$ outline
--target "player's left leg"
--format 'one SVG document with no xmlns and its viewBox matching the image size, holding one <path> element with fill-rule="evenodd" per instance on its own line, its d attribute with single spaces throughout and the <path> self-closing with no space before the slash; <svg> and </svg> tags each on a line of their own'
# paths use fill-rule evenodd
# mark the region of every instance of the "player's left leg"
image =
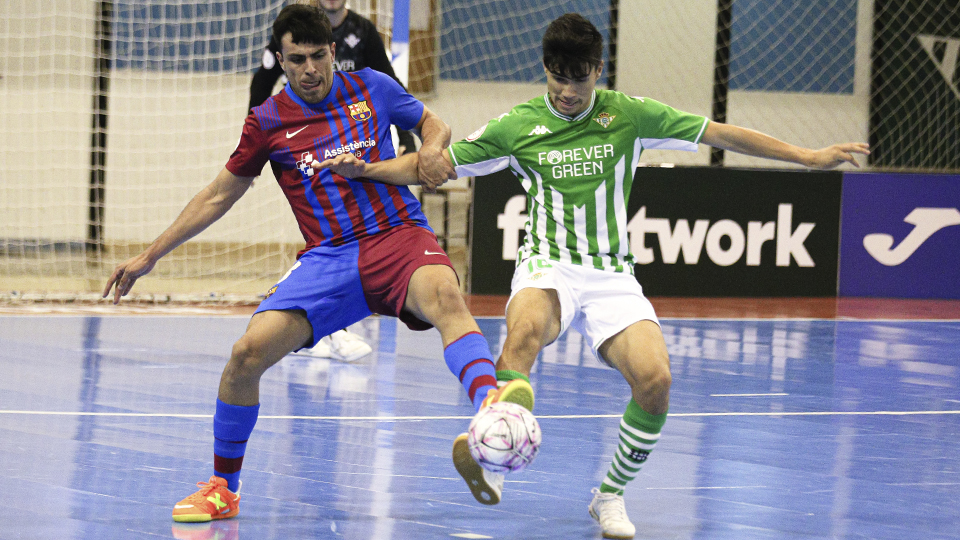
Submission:
<svg viewBox="0 0 960 540">
<path fill-rule="evenodd" d="M 489 392 L 496 389 L 495 369 L 489 347 L 478 326 L 468 309 L 460 292 L 455 272 L 449 266 L 433 264 L 419 267 L 413 273 L 408 284 L 404 310 L 416 317 L 435 326 L 440 333 L 444 348 L 444 357 L 450 371 L 459 378 L 476 410 L 480 409 Z"/>
<path fill-rule="evenodd" d="M 496 377 L 489 346 L 463 300 L 452 264 L 431 230 L 419 226 L 402 225 L 360 240 L 359 267 L 367 304 L 373 312 L 397 317 L 413 330 L 425 330 L 434 326 L 440 331 L 444 349 L 444 357 L 451 372 L 460 380 L 477 411 L 490 390 L 496 390 Z"/>
<path fill-rule="evenodd" d="M 620 423 L 619 444 L 607 474 L 600 487 L 593 490 L 595 496 L 589 508 L 591 515 L 600 522 L 605 538 L 633 538 L 635 530 L 626 513 L 623 501 L 623 491 L 627 484 L 636 477 L 659 439 L 667 415 L 671 378 L 667 350 L 659 325 L 651 320 L 642 320 L 631 325 L 599 346 L 600 356 L 621 372 L 630 386 L 632 395 Z"/>
<path fill-rule="evenodd" d="M 585 337 L 588 344 L 601 360 L 619 371 L 630 386 L 631 398 L 620 422 L 619 443 L 606 478 L 594 492 L 595 496 L 589 507 L 590 514 L 601 523 L 605 538 L 632 538 L 636 531 L 626 514 L 622 497 L 625 486 L 636 477 L 659 438 L 669 405 L 669 390 L 671 383 L 669 356 L 653 306 L 644 296 L 640 286 L 632 275 L 584 268 L 580 296 L 581 312 L 571 325 Z"/>
</svg>

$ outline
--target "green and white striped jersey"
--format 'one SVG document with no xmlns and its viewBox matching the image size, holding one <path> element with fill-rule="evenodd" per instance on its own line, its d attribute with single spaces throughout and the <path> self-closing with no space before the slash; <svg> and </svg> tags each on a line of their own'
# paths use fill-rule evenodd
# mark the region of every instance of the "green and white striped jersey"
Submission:
<svg viewBox="0 0 960 540">
<path fill-rule="evenodd" d="M 518 262 L 537 254 L 559 261 L 619 272 L 633 272 L 633 257 L 629 250 L 626 207 L 633 181 L 633 174 L 643 149 L 670 149 L 695 151 L 708 122 L 707 118 L 682 112 L 651 99 L 628 96 L 616 91 L 597 89 L 588 108 L 574 119 L 562 114 L 553 107 L 546 95 L 521 104 L 450 147 L 451 159 L 460 177 L 486 175 L 508 168 L 517 176 L 527 194 L 528 219 L 525 228 L 527 234 L 518 254 Z"/>
</svg>

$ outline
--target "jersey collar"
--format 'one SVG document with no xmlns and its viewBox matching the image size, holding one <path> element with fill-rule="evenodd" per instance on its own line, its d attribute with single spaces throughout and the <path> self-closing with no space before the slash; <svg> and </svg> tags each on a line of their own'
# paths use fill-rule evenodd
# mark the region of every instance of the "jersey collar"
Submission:
<svg viewBox="0 0 960 540">
<path fill-rule="evenodd" d="M 595 104 L 597 93 L 595 89 L 591 96 L 591 100 L 588 107 L 585 110 L 575 117 L 571 117 L 559 112 L 559 111 L 554 108 L 549 98 L 549 93 L 545 94 L 543 98 L 549 111 L 554 115 L 560 119 L 573 122 L 582 120 L 590 116 Z"/>
<path fill-rule="evenodd" d="M 338 70 L 333 70 L 333 82 L 330 91 L 324 99 L 317 103 L 312 104 L 306 102 L 297 95 L 293 90 L 289 82 L 286 83 L 284 90 L 290 99 L 302 107 L 313 109 L 323 106 L 334 100 L 334 96 L 342 83 L 341 79 L 338 75 Z"/>
</svg>

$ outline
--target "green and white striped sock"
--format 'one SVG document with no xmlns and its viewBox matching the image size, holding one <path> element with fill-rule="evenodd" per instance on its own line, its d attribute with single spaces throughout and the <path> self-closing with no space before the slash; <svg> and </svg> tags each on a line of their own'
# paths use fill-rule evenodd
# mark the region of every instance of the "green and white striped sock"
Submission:
<svg viewBox="0 0 960 540">
<path fill-rule="evenodd" d="M 620 443 L 607 474 L 600 487 L 601 492 L 622 495 L 626 484 L 634 479 L 641 469 L 649 454 L 653 449 L 660 437 L 660 432 L 666 420 L 666 414 L 653 415 L 643 410 L 632 398 L 621 420 L 619 434 Z"/>
</svg>

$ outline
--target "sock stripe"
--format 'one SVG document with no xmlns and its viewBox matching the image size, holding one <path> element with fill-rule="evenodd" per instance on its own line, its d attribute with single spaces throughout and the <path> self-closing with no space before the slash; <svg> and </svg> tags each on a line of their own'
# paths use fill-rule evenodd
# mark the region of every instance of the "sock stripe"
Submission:
<svg viewBox="0 0 960 540">
<path fill-rule="evenodd" d="M 643 465 L 643 462 L 636 462 L 630 459 L 628 456 L 618 452 L 615 457 L 614 463 L 619 464 L 620 469 L 627 473 L 631 473 L 635 476 L 639 472 Z"/>
<path fill-rule="evenodd" d="M 620 484 L 613 480 L 608 475 L 603 481 L 603 485 L 613 488 L 612 492 L 618 493 L 622 494 L 622 492 L 626 485 Z"/>
<path fill-rule="evenodd" d="M 471 368 L 479 363 L 486 363 L 491 365 L 489 366 L 493 366 L 493 362 L 491 360 L 484 358 L 478 358 L 466 364 L 459 374 L 459 379 L 462 384 L 464 379 L 468 372 Z"/>
<path fill-rule="evenodd" d="M 636 478 L 659 439 L 662 426 L 667 415 L 651 415 L 643 410 L 631 399 L 621 420 L 619 428 L 619 443 L 604 480 L 601 485 L 601 492 L 609 492 L 622 494 L 623 490 L 628 483 Z"/>
<path fill-rule="evenodd" d="M 629 433 L 638 438 L 653 442 L 657 441 L 660 437 L 660 433 L 650 433 L 635 428 L 626 423 L 627 422 L 622 418 L 620 425 L 620 429 Z"/>
<path fill-rule="evenodd" d="M 638 449 L 650 450 L 656 445 L 656 441 L 650 442 L 639 441 L 632 438 L 627 435 L 623 432 L 620 432 L 620 441 L 633 449 Z"/>
<path fill-rule="evenodd" d="M 475 399 L 477 391 L 481 388 L 489 386 L 497 387 L 497 382 L 494 376 L 487 375 L 482 375 L 475 378 L 471 384 L 467 393 L 472 403 Z"/>
<path fill-rule="evenodd" d="M 231 474 L 239 472 L 241 469 L 244 456 L 242 455 L 235 458 L 227 458 L 214 454 L 214 469 L 216 473 Z"/>
<path fill-rule="evenodd" d="M 478 335 L 482 337 L 484 337 L 482 333 L 478 331 L 471 331 L 466 333 L 449 344 L 445 349 L 450 347 L 471 335 Z"/>
</svg>

